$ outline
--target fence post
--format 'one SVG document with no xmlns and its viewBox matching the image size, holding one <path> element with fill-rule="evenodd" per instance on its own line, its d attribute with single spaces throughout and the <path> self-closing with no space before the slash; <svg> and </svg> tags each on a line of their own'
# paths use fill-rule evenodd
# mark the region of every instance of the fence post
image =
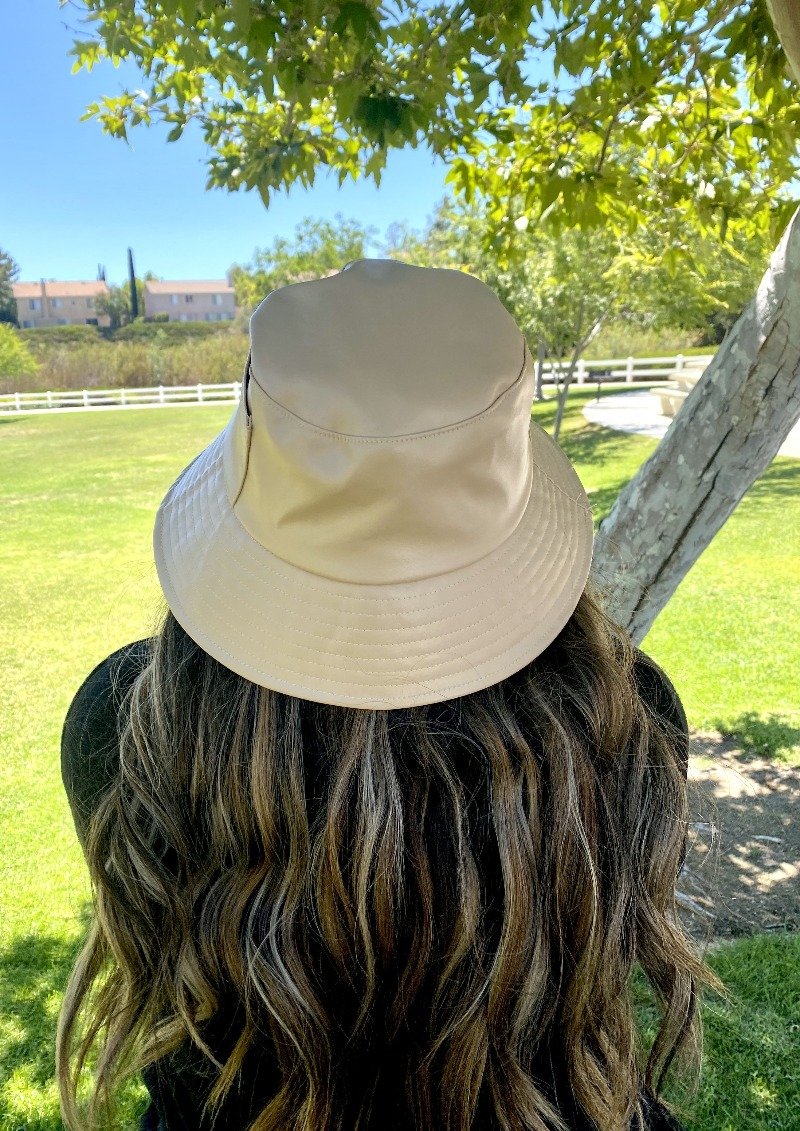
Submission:
<svg viewBox="0 0 800 1131">
<path fill-rule="evenodd" d="M 158 389 L 159 391 L 159 404 L 165 404 L 165 396 L 164 389 L 163 385 L 159 385 Z"/>
<path fill-rule="evenodd" d="M 634 376 L 634 358 L 628 355 L 626 365 L 626 382 L 630 383 L 633 382 Z"/>
<path fill-rule="evenodd" d="M 47 407 L 52 409 L 52 395 L 51 391 L 46 391 Z"/>
<path fill-rule="evenodd" d="M 577 367 L 577 382 L 580 386 L 585 383 L 586 373 L 586 366 L 584 361 L 581 357 L 578 362 Z"/>
<path fill-rule="evenodd" d="M 120 402 L 123 406 L 127 404 L 126 395 L 126 391 L 123 386 L 120 391 L 121 393 L 121 397 Z"/>
<path fill-rule="evenodd" d="M 83 404 L 85 408 L 89 408 L 89 399 L 88 390 L 84 389 L 83 391 Z"/>
<path fill-rule="evenodd" d="M 203 388 L 202 384 L 198 383 L 197 388 L 197 396 L 198 402 L 203 403 Z"/>
<path fill-rule="evenodd" d="M 236 381 L 233 383 L 234 387 L 234 398 L 237 404 L 238 404 L 241 398 L 241 381 Z"/>
<path fill-rule="evenodd" d="M 684 355 L 680 354 L 677 356 L 676 363 L 675 372 L 678 373 L 682 372 L 684 367 Z"/>
<path fill-rule="evenodd" d="M 17 410 L 21 410 L 22 406 L 21 401 L 21 397 L 19 391 L 14 394 L 15 398 L 15 406 Z"/>
</svg>

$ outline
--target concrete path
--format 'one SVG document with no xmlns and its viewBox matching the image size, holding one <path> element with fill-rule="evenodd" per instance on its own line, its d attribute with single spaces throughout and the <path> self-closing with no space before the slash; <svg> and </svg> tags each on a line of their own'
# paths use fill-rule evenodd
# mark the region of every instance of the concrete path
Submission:
<svg viewBox="0 0 800 1131">
<path fill-rule="evenodd" d="M 584 416 L 593 423 L 620 431 L 633 432 L 661 439 L 674 419 L 661 415 L 659 398 L 645 389 L 623 392 L 603 397 L 598 401 L 588 402 L 583 410 Z M 777 455 L 800 458 L 800 421 L 797 422 L 778 451 Z"/>
</svg>

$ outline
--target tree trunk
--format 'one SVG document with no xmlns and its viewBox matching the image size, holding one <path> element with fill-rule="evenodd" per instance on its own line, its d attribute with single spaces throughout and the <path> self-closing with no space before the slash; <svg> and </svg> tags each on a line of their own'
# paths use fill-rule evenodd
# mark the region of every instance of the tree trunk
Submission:
<svg viewBox="0 0 800 1131">
<path fill-rule="evenodd" d="M 796 80 L 800 83 L 800 0 L 767 0 L 767 9 L 786 55 L 789 66 Z"/>
<path fill-rule="evenodd" d="M 638 645 L 680 582 L 753 483 L 769 465 L 800 414 L 800 208 L 787 227 L 756 294 L 724 340 L 712 362 L 690 392 L 657 448 L 620 494 L 596 534 L 592 579 L 599 585 L 611 615 L 628 630 Z"/>
</svg>

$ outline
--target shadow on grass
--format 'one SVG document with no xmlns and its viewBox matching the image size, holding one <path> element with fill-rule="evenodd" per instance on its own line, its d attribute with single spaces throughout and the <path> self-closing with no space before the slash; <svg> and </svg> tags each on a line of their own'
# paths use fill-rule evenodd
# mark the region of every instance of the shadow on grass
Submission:
<svg viewBox="0 0 800 1131">
<path fill-rule="evenodd" d="M 0 1060 L 4 1066 L 0 1088 L 0 1126 L 15 1131 L 59 1131 L 62 1127 L 57 1099 L 53 1091 L 55 1067 L 55 1030 L 58 1011 L 70 971 L 81 948 L 82 936 L 36 935 L 19 936 L 0 952 L 0 1025 Z"/>
<path fill-rule="evenodd" d="M 735 742 L 744 760 L 755 758 L 779 759 L 782 753 L 800 747 L 800 727 L 788 723 L 781 716 L 773 714 L 766 717 L 752 711 L 742 714 L 731 723 L 717 720 L 713 724 L 725 740 L 729 740 Z"/>
<path fill-rule="evenodd" d="M 748 489 L 745 498 L 763 498 L 769 502 L 781 496 L 796 498 L 800 489 L 800 459 L 778 456 L 777 461 L 770 464 Z"/>
<path fill-rule="evenodd" d="M 711 925 L 715 936 L 729 938 L 800 929 L 800 828 L 795 817 L 800 796 L 800 767 L 763 757 L 759 758 L 709 737 L 694 735 L 690 752 L 700 760 L 690 767 L 689 784 L 690 826 L 688 856 L 678 880 L 678 889 L 691 900 L 688 929 L 699 938 L 702 924 Z"/>
<path fill-rule="evenodd" d="M 797 1025 L 797 1004 L 800 992 L 800 950 L 794 933 L 743 939 L 726 945 L 708 957 L 709 964 L 719 974 L 733 998 L 729 1003 L 709 994 L 703 1010 L 704 1050 L 699 1096 L 690 1102 L 692 1116 L 686 1119 L 687 1131 L 721 1131 L 725 1128 L 746 1131 L 795 1131 L 800 1110 L 800 1082 L 797 1071 L 800 1043 Z M 681 1101 L 680 1085 L 671 1089 L 671 1098 Z"/>
<path fill-rule="evenodd" d="M 0 1127 L 5 1131 L 63 1131 L 55 1077 L 55 1034 L 58 1014 L 69 975 L 88 931 L 90 913 L 88 905 L 83 910 L 78 935 L 32 934 L 16 937 L 0 952 Z M 142 1099 L 142 1086 L 137 1079 L 124 1085 L 120 1097 L 119 1121 L 114 1123 L 114 1131 L 133 1131 L 138 1125 L 137 1114 L 145 1105 Z"/>
<path fill-rule="evenodd" d="M 602 468 L 605 476 L 617 469 L 630 468 L 629 473 L 616 476 L 590 491 L 590 498 L 594 519 L 597 524 L 608 514 L 621 491 L 637 471 L 649 454 L 649 450 L 644 448 L 639 459 L 631 443 L 638 440 L 654 444 L 650 438 L 614 430 L 594 424 L 579 416 L 566 419 L 558 443 L 570 460 L 578 467 Z M 555 415 L 555 409 L 539 410 L 534 414 L 536 422 L 552 437 L 552 427 Z"/>
</svg>

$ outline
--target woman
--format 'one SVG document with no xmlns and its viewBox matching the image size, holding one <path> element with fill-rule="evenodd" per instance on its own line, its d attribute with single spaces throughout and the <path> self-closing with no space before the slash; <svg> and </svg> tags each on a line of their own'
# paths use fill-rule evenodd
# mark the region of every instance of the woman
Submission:
<svg viewBox="0 0 800 1131">
<path fill-rule="evenodd" d="M 362 258 L 333 276 L 274 290 L 253 314 L 242 398 L 226 427 L 170 487 L 156 518 L 153 551 L 167 606 L 154 636 L 115 652 L 88 676 L 70 707 L 62 739 L 63 777 L 96 892 L 92 930 L 69 981 L 59 1020 L 57 1057 L 63 1116 L 71 1131 L 94 1125 L 121 1077 L 141 1067 L 151 1097 L 144 1128 L 355 1129 L 655 1129 L 681 1126 L 657 1096 L 672 1060 L 685 1060 L 699 1036 L 698 988 L 723 986 L 696 956 L 676 917 L 674 887 L 686 849 L 688 728 L 682 706 L 668 678 L 608 615 L 588 576 L 594 537 L 590 504 L 572 464 L 530 416 L 534 376 L 525 338 L 490 288 L 466 273 Z M 656 1039 L 646 1051 L 635 1027 L 628 982 L 638 962 L 662 1013 Z M 95 1089 L 86 1119 L 77 1111 L 76 1080 L 94 1055 Z"/>
</svg>

